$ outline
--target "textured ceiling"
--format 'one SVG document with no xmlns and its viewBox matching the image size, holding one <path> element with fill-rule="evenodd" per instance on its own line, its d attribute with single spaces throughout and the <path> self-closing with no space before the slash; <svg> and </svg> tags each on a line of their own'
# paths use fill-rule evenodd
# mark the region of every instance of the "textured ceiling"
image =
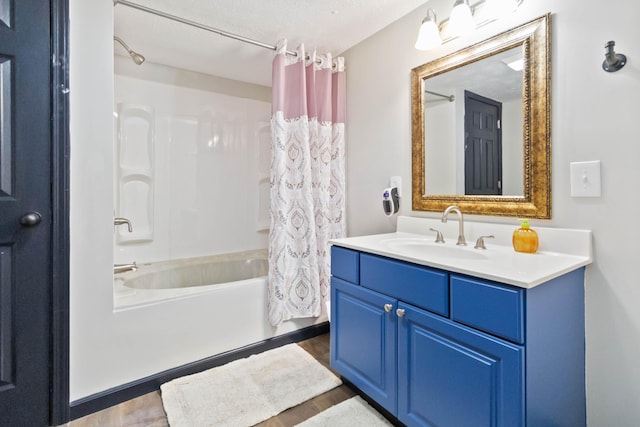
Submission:
<svg viewBox="0 0 640 427">
<path fill-rule="evenodd" d="M 289 50 L 303 42 L 307 51 L 317 49 L 319 53 L 330 52 L 336 56 L 408 13 L 425 4 L 429 0 L 179 0 L 129 0 L 141 5 L 205 25 L 274 45 L 279 39 L 288 38 Z M 147 61 L 229 78 L 270 86 L 273 51 L 226 38 L 219 35 L 118 4 L 114 8 L 114 35 L 121 37 L 131 48 L 145 56 Z M 121 46 L 114 44 L 116 54 L 127 54 Z"/>
</svg>

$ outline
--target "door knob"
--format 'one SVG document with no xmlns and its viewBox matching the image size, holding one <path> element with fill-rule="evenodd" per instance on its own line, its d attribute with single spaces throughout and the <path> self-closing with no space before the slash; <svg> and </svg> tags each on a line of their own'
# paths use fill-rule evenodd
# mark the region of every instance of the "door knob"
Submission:
<svg viewBox="0 0 640 427">
<path fill-rule="evenodd" d="M 405 313 L 405 310 L 403 309 L 397 309 L 396 312 L 397 316 L 400 317 L 404 317 Z"/>
<path fill-rule="evenodd" d="M 23 226 L 28 227 L 32 227 L 37 225 L 41 222 L 42 218 L 41 214 L 37 212 L 29 212 L 25 214 L 20 218 L 20 224 Z"/>
<path fill-rule="evenodd" d="M 387 303 L 388 304 L 384 304 L 384 308 L 385 312 L 389 313 L 390 312 L 391 312 L 393 306 L 392 305 Z"/>
</svg>

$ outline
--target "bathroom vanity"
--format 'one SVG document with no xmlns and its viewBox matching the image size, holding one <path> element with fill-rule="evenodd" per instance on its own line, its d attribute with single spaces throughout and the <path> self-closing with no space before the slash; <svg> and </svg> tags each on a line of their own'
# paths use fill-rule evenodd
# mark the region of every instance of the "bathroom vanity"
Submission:
<svg viewBox="0 0 640 427">
<path fill-rule="evenodd" d="M 446 244 L 435 244 L 428 230 L 432 227 L 444 228 L 440 221 L 422 218 L 399 217 L 397 233 L 339 239 L 332 242 L 331 317 L 331 367 L 408 426 L 508 426 L 585 426 L 584 269 L 591 261 L 591 233 L 584 230 L 537 229 L 541 237 L 541 248 L 537 254 L 517 254 L 508 244 L 513 226 L 477 223 L 467 227 L 471 243 L 480 235 L 493 234 L 497 238 L 486 242 L 487 250 L 456 246 L 453 232 L 444 230 Z"/>
</svg>

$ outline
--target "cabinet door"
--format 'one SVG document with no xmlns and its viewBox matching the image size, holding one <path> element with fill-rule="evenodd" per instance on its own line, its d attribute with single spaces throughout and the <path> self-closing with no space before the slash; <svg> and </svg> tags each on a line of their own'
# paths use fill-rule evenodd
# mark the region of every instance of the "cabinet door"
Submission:
<svg viewBox="0 0 640 427">
<path fill-rule="evenodd" d="M 332 276 L 331 283 L 331 299 L 332 321 L 330 325 L 331 353 L 331 367 L 389 411 L 395 414 L 397 401 L 396 395 L 397 383 L 396 379 L 397 351 L 396 335 L 397 319 L 395 312 L 397 300 L 344 281 Z"/>
<path fill-rule="evenodd" d="M 398 324 L 398 418 L 409 426 L 468 427 L 496 426 L 515 427 L 523 425 L 524 410 L 523 391 L 524 352 L 523 347 L 501 340 L 400 302 L 399 309 L 405 311 Z"/>
</svg>

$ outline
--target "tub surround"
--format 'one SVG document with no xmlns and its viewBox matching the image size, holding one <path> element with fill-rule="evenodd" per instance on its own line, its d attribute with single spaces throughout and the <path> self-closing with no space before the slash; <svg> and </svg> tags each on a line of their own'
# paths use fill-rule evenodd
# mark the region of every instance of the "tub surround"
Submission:
<svg viewBox="0 0 640 427">
<path fill-rule="evenodd" d="M 114 61 L 114 104 L 117 109 L 115 143 L 116 151 L 114 167 L 115 213 L 131 220 L 133 232 L 129 233 L 123 226 L 117 230 L 114 241 L 114 263 L 148 262 L 195 257 L 234 252 L 267 246 L 268 211 L 264 196 L 268 191 L 270 152 L 270 103 L 258 86 L 225 79 L 218 79 L 189 71 L 146 62 L 143 67 L 131 66 L 131 59 L 115 56 Z M 218 194 L 224 190 L 226 206 L 242 206 L 242 210 L 221 209 Z"/>
<path fill-rule="evenodd" d="M 511 243 L 512 233 L 519 225 L 496 224 L 465 221 L 465 232 L 468 246 L 456 246 L 458 221 L 452 219 L 444 224 L 439 219 L 399 216 L 396 233 L 389 233 L 332 240 L 333 244 L 344 247 L 423 265 L 495 281 L 524 288 L 531 288 L 568 272 L 592 263 L 591 230 L 558 229 L 532 226 L 538 233 L 540 242 L 538 252 L 534 254 L 515 253 Z M 479 236 L 495 235 L 493 239 L 485 239 L 486 250 L 475 249 L 474 244 Z M 430 228 L 438 229 L 444 234 L 445 244 L 435 244 L 436 234 Z"/>
</svg>

